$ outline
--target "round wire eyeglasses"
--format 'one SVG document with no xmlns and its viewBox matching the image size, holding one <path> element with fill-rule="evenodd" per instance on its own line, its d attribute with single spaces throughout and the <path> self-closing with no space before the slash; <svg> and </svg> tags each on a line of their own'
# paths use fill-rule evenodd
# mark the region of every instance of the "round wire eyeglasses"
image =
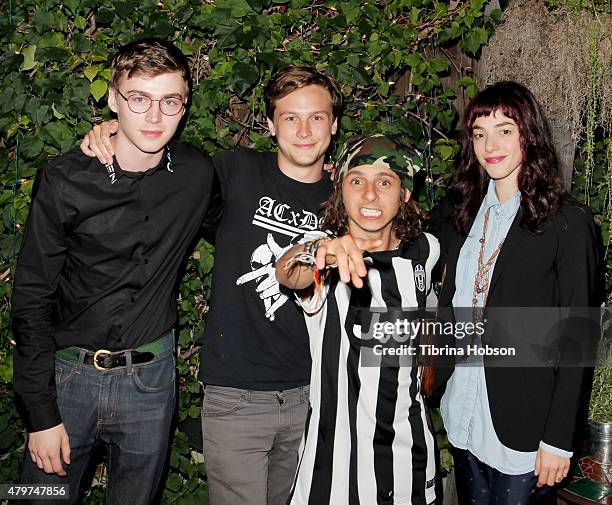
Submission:
<svg viewBox="0 0 612 505">
<path fill-rule="evenodd" d="M 185 101 L 176 97 L 164 97 L 160 99 L 153 99 L 147 95 L 139 94 L 133 94 L 127 97 L 122 94 L 119 90 L 116 90 L 119 95 L 126 101 L 130 110 L 135 113 L 142 114 L 147 112 L 151 107 L 154 102 L 158 102 L 160 110 L 164 115 L 173 116 L 181 112 L 185 105 Z"/>
</svg>

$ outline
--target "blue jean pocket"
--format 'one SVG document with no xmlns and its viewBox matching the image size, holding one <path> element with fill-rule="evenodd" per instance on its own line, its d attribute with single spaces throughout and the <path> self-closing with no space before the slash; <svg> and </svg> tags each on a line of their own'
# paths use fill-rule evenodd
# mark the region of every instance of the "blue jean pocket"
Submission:
<svg viewBox="0 0 612 505">
<path fill-rule="evenodd" d="M 133 379 L 136 386 L 140 391 L 147 393 L 154 393 L 164 391 L 170 388 L 174 387 L 175 379 L 175 367 L 174 356 L 172 355 L 166 358 L 154 361 L 154 362 L 142 365 L 135 365 L 133 368 Z"/>
<path fill-rule="evenodd" d="M 55 383 L 56 387 L 60 386 L 66 383 L 74 376 L 77 365 L 76 363 L 65 362 L 60 360 L 56 359 L 55 364 Z"/>
</svg>

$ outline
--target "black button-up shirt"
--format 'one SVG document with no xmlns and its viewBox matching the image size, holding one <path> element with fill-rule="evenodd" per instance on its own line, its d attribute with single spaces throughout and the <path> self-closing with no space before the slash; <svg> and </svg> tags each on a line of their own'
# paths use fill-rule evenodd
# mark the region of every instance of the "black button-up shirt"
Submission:
<svg viewBox="0 0 612 505">
<path fill-rule="evenodd" d="M 60 424 L 61 419 L 57 406 L 54 379 L 54 351 L 62 347 L 78 346 L 92 350 L 105 349 L 113 351 L 134 348 L 159 338 L 176 323 L 176 294 L 181 267 L 205 219 L 215 173 L 209 158 L 187 144 L 173 143 L 165 152 L 159 165 L 144 172 L 125 172 L 115 163 L 114 170 L 103 168 L 96 159 L 88 158 L 76 150 L 57 158 L 41 170 L 35 182 L 32 202 L 16 271 L 13 292 L 13 322 L 17 345 L 14 355 L 14 387 L 23 405 L 28 429 L 33 432 Z"/>
</svg>

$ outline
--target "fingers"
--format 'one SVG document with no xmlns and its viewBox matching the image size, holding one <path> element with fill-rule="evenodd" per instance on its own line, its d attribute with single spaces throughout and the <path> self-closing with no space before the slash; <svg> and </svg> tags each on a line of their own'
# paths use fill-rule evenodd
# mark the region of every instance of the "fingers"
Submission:
<svg viewBox="0 0 612 505">
<path fill-rule="evenodd" d="M 30 451 L 30 456 L 38 468 L 49 474 L 54 473 L 60 476 L 65 476 L 66 472 L 61 464 L 59 447 L 56 451 L 50 450 Z"/>
<path fill-rule="evenodd" d="M 113 160 L 114 151 L 111 140 L 111 130 L 109 125 L 106 122 L 95 126 L 90 134 L 91 136 L 93 133 L 95 143 L 105 160 L 106 161 L 99 160 L 102 162 L 109 165 Z"/>
<path fill-rule="evenodd" d="M 112 122 L 104 123 L 100 124 L 100 136 L 105 149 L 111 159 L 110 163 L 113 162 L 112 158 L 116 151 L 113 148 L 113 144 L 111 141 L 111 137 L 119 128 L 119 124 L 116 120 Z"/>
<path fill-rule="evenodd" d="M 84 138 L 80 144 L 80 148 L 83 153 L 87 156 L 91 157 L 95 157 L 96 156 L 94 152 L 89 147 L 89 142 L 88 135 L 90 134 L 86 134 Z"/>
<path fill-rule="evenodd" d="M 567 475 L 569 470 L 570 462 L 569 458 L 558 456 L 539 449 L 536 456 L 535 475 L 538 476 L 537 487 L 549 486 L 553 486 L 561 482 Z"/>
<path fill-rule="evenodd" d="M 546 467 L 542 467 L 538 477 L 538 481 L 536 485 L 539 489 L 539 487 L 543 487 L 544 485 L 554 485 L 554 474 L 550 475 L 549 469 Z M 553 482 L 551 483 L 549 484 L 549 482 Z"/>
<path fill-rule="evenodd" d="M 105 122 L 99 125 L 95 125 L 91 131 L 86 134 L 84 139 L 79 146 L 85 155 L 92 157 L 97 157 L 100 162 L 104 164 L 111 164 L 113 161 L 114 149 L 111 140 L 111 135 L 115 133 L 118 129 L 118 121 Z"/>
<path fill-rule="evenodd" d="M 63 437 L 61 444 L 61 455 L 62 453 L 64 463 L 68 465 L 70 464 L 70 457 L 71 451 L 68 437 L 66 436 L 67 437 Z"/>
<path fill-rule="evenodd" d="M 327 163 L 323 165 L 323 170 L 329 173 L 330 180 L 333 181 L 335 177 L 335 174 L 336 170 L 335 165 L 328 163 Z"/>
<path fill-rule="evenodd" d="M 70 453 L 69 438 L 63 425 L 63 423 L 52 428 L 45 430 L 29 433 L 28 448 L 31 459 L 38 468 L 48 473 L 55 473 L 60 476 L 65 476 L 66 472 L 62 466 L 61 455 L 62 455 L 66 464 L 70 464 Z"/>
</svg>

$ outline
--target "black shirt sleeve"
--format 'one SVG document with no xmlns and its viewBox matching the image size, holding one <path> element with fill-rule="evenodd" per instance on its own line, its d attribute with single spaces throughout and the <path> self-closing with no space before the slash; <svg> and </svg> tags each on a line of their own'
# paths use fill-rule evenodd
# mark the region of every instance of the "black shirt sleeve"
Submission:
<svg viewBox="0 0 612 505">
<path fill-rule="evenodd" d="M 221 182 L 216 164 L 214 164 L 213 180 L 211 186 L 209 202 L 207 210 L 202 223 L 202 235 L 208 242 L 214 245 L 217 231 L 223 214 L 223 194 Z"/>
<path fill-rule="evenodd" d="M 54 373 L 54 341 L 53 318 L 58 279 L 65 260 L 67 249 L 64 214 L 61 202 L 62 191 L 58 186 L 57 174 L 51 165 L 39 172 L 34 184 L 32 201 L 19 258 L 16 268 L 12 302 L 12 314 L 16 343 L 14 355 L 14 386 L 18 399 L 23 407 L 27 429 L 32 432 L 47 429 L 62 423 L 56 400 Z"/>
</svg>

